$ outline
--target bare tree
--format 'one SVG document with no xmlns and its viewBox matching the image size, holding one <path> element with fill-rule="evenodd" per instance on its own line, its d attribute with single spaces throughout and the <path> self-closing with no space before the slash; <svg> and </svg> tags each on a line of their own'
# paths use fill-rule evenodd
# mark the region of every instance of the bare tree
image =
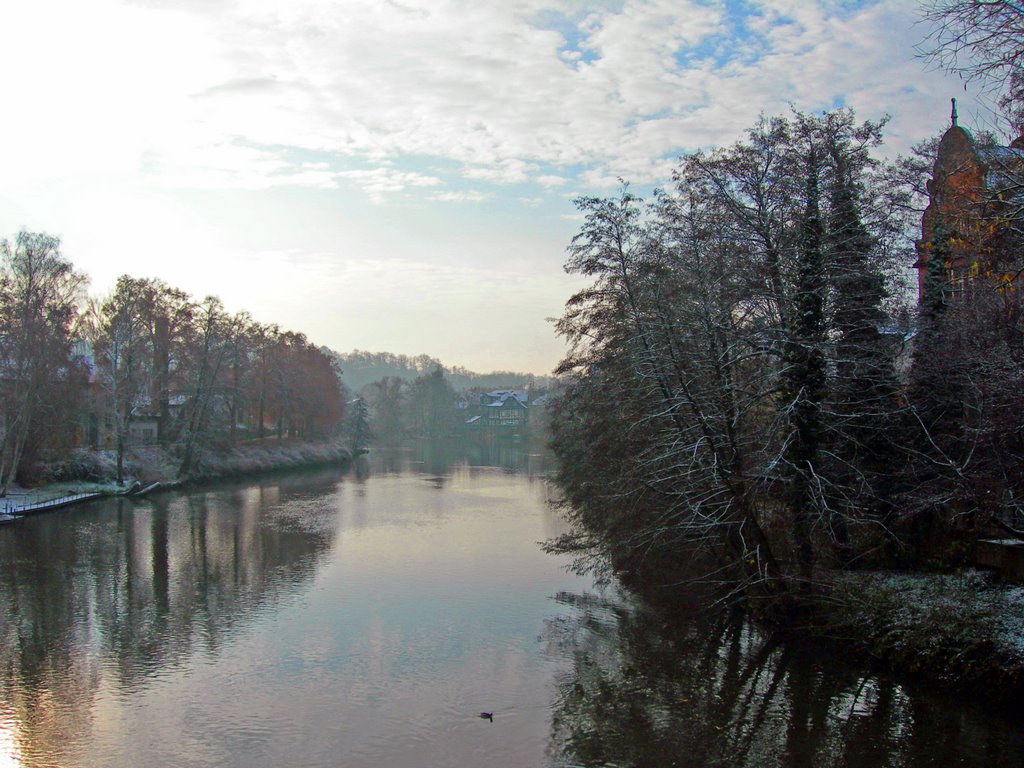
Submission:
<svg viewBox="0 0 1024 768">
<path fill-rule="evenodd" d="M 765 594 L 776 590 L 780 573 L 762 527 L 750 471 L 761 442 L 749 419 L 764 384 L 758 352 L 738 330 L 759 313 L 743 303 L 747 252 L 731 238 L 722 207 L 712 198 L 694 195 L 660 199 L 656 225 L 642 223 L 639 201 L 624 188 L 617 200 L 582 199 L 576 202 L 586 217 L 581 233 L 574 239 L 567 268 L 596 277 L 595 285 L 574 296 L 557 328 L 569 339 L 573 351 L 558 371 L 580 379 L 566 394 L 571 409 L 560 410 L 554 421 L 556 448 L 573 450 L 576 464 L 563 463 L 563 486 L 578 487 L 570 496 L 589 535 L 575 535 L 585 545 L 602 538 L 620 567 L 666 570 L 675 553 L 691 544 L 732 570 L 738 568 L 750 593 Z M 607 454 L 617 457 L 606 472 L 593 472 L 594 466 L 609 465 Z M 568 437 L 589 448 L 575 452 Z M 585 455 L 597 443 L 600 455 Z"/>
<path fill-rule="evenodd" d="M 149 343 L 152 353 L 152 368 L 149 379 L 151 401 L 155 403 L 158 415 L 158 440 L 162 443 L 169 443 L 175 436 L 176 431 L 173 423 L 171 402 L 174 391 L 184 389 L 185 384 L 181 379 L 184 372 L 185 348 L 194 317 L 195 305 L 190 296 L 182 290 L 172 287 L 157 279 L 140 280 L 140 310 L 149 339 Z"/>
<path fill-rule="evenodd" d="M 995 92 L 998 105 L 1018 136 L 1024 128 L 1024 4 L 1017 0 L 928 0 L 921 5 L 922 17 L 932 27 L 919 49 L 926 58 L 943 68 L 959 74 L 969 80 L 979 81 L 985 88 Z"/>
<path fill-rule="evenodd" d="M 182 457 L 178 473 L 180 478 L 187 478 L 194 470 L 209 436 L 211 415 L 222 385 L 221 378 L 222 370 L 228 357 L 233 339 L 240 329 L 240 320 L 227 314 L 218 298 L 209 295 L 197 306 L 188 351 L 189 394 L 186 417 L 182 435 Z"/>
<path fill-rule="evenodd" d="M 419 376 L 409 386 L 409 413 L 413 426 L 420 435 L 434 440 L 453 436 L 456 425 L 455 393 L 441 366 L 437 366 L 432 372 Z"/>
<path fill-rule="evenodd" d="M 70 357 L 72 328 L 77 316 L 77 306 L 86 280 L 61 253 L 59 239 L 46 234 L 20 231 L 13 244 L 5 239 L 0 246 L 2 269 L 0 276 L 0 327 L 4 328 L 0 342 L 0 357 L 6 389 L 3 407 L 6 425 L 0 444 L 0 497 L 6 496 L 9 486 L 17 476 L 26 445 L 32 436 L 48 393 L 66 374 L 73 364 Z"/>
<path fill-rule="evenodd" d="M 116 445 L 116 470 L 118 485 L 124 484 L 124 456 L 129 438 L 131 421 L 141 407 L 149 404 L 147 393 L 153 369 L 153 346 L 145 323 L 146 282 L 123 275 L 118 280 L 113 295 L 98 308 L 95 324 L 94 350 L 96 358 L 98 377 L 105 391 L 112 411 Z"/>
<path fill-rule="evenodd" d="M 655 578 L 683 578 L 679 562 L 699 552 L 706 571 L 735 578 L 750 598 L 774 598 L 813 587 L 816 569 L 836 547 L 852 560 L 849 527 L 876 519 L 879 452 L 898 406 L 889 357 L 881 338 L 888 228 L 884 210 L 872 210 L 870 149 L 881 134 L 878 123 L 856 123 L 847 109 L 820 116 L 763 119 L 736 145 L 683 158 L 671 189 L 646 209 L 625 187 L 617 198 L 577 200 L 585 221 L 569 249 L 567 269 L 593 277 L 594 284 L 572 298 L 557 326 L 572 348 L 558 372 L 574 377 L 553 418 L 554 444 L 563 459 L 559 473 L 577 527 L 554 547 L 574 551 L 599 548 L 619 567 Z"/>
<path fill-rule="evenodd" d="M 403 380 L 394 376 L 386 376 L 381 379 L 370 384 L 368 398 L 371 409 L 375 435 L 384 442 L 392 444 L 401 438 L 403 431 L 403 421 L 402 412 L 407 386 Z"/>
</svg>

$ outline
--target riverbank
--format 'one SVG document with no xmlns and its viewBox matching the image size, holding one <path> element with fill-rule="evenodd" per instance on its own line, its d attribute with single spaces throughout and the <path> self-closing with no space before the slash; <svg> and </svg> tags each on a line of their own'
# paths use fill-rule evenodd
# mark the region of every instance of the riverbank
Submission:
<svg viewBox="0 0 1024 768">
<path fill-rule="evenodd" d="M 162 764 L 189 764 L 199 753 L 212 764 L 333 766 L 343 754 L 367 765 L 419 766 L 428 750 L 460 765 L 480 762 L 481 749 L 499 756 L 499 766 L 550 765 L 836 768 L 840 766 L 971 767 L 1024 764 L 1024 726 L 940 692 L 874 670 L 860 660 L 807 642 L 782 642 L 733 611 L 676 612 L 664 618 L 628 596 L 567 572 L 570 559 L 542 554 L 535 542 L 560 528 L 535 474 L 457 463 L 439 476 L 415 445 L 365 484 L 332 472 L 295 472 L 263 482 L 219 484 L 200 494 L 164 494 L 155 505 L 105 502 L 42 517 L 0 533 L 0 613 L 8 631 L 1 633 L 0 735 L 6 730 L 25 764 L 136 767 L 158 752 Z M 116 698 L 117 717 L 95 717 Z"/>
<path fill-rule="evenodd" d="M 899 677 L 963 694 L 979 702 L 1003 704 L 1024 700 L 1024 587 L 1001 581 L 995 572 L 970 567 L 954 571 L 831 571 L 819 573 L 816 589 L 810 594 L 788 599 L 748 611 L 761 627 L 799 643 L 820 643 L 839 654 L 859 657 Z M 617 571 L 621 582 L 664 615 L 705 610 L 709 606 L 732 602 L 739 594 L 723 597 L 721 585 L 685 577 L 675 571 L 674 586 L 655 587 L 638 574 L 650 573 L 634 567 L 632 572 Z"/>
<path fill-rule="evenodd" d="M 195 484 L 252 476 L 271 472 L 347 464 L 352 458 L 349 450 L 340 444 L 273 439 L 259 442 L 253 441 L 204 456 L 197 469 L 186 480 L 178 479 L 175 474 L 179 461 L 172 448 L 157 446 L 138 447 L 125 455 L 125 485 L 117 485 L 113 451 L 81 451 L 66 461 L 46 468 L 46 480 L 28 489 L 12 484 L 6 498 L 0 501 L 0 513 L 17 515 L 42 512 L 101 497 L 177 488 Z"/>
<path fill-rule="evenodd" d="M 1024 694 L 1024 587 L 1002 583 L 991 573 L 970 569 L 955 573 L 850 572 L 834 574 L 831 589 L 814 600 L 810 624 L 804 628 L 814 635 L 865 655 L 891 671 L 925 680 L 993 702 L 1019 701 Z"/>
</svg>

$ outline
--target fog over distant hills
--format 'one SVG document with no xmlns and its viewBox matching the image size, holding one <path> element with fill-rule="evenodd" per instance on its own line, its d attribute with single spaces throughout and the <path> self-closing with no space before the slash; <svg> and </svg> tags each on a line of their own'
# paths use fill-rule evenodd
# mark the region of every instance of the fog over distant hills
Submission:
<svg viewBox="0 0 1024 768">
<path fill-rule="evenodd" d="M 508 371 L 497 371 L 486 373 L 478 373 L 459 367 L 449 367 L 439 360 L 427 355 L 410 356 L 385 352 L 372 352 L 357 350 L 346 353 L 340 353 L 324 347 L 322 351 L 333 359 L 341 370 L 344 383 L 353 393 L 357 393 L 367 385 L 388 376 L 410 381 L 441 367 L 455 390 L 466 390 L 476 388 L 523 388 L 534 387 L 545 388 L 553 382 L 553 377 Z"/>
</svg>

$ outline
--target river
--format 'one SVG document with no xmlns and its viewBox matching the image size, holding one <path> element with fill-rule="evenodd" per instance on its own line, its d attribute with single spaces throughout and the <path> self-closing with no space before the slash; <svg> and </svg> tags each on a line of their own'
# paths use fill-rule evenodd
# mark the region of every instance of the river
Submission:
<svg viewBox="0 0 1024 768">
<path fill-rule="evenodd" d="M 395 766 L 808 766 L 1007 766 L 1024 764 L 1024 727 L 1019 720 L 887 677 L 835 655 L 763 634 L 741 616 L 703 611 L 666 620 L 610 588 L 600 589 L 537 546 L 565 528 L 549 502 L 543 457 L 505 446 L 458 456 L 439 450 L 385 454 L 351 472 L 300 473 L 137 500 L 107 500 L 31 518 L 0 529 L 0 767 Z"/>
</svg>

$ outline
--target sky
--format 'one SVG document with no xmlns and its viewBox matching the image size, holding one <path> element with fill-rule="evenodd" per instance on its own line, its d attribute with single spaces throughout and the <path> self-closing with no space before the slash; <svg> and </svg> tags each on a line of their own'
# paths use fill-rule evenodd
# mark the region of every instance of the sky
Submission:
<svg viewBox="0 0 1024 768">
<path fill-rule="evenodd" d="M 958 97 L 962 125 L 984 119 L 974 95 L 957 79 L 927 67 L 914 52 L 927 30 L 918 23 L 914 0 L 111 0 L 6 0 L 0 7 L 0 237 L 13 238 L 21 227 L 61 236 L 65 256 L 91 278 L 90 294 L 109 295 L 118 274 L 159 278 L 196 296 L 217 295 L 228 306 L 342 352 L 354 349 L 428 355 L 481 372 L 499 369 L 548 374 L 565 351 L 550 322 L 583 282 L 563 271 L 566 247 L 579 226 L 574 197 L 613 194 L 621 177 L 642 191 L 666 183 L 680 154 L 737 141 L 759 115 L 852 106 L 862 119 L 891 115 L 885 151 L 895 154 L 948 126 L 949 98 Z"/>
</svg>

